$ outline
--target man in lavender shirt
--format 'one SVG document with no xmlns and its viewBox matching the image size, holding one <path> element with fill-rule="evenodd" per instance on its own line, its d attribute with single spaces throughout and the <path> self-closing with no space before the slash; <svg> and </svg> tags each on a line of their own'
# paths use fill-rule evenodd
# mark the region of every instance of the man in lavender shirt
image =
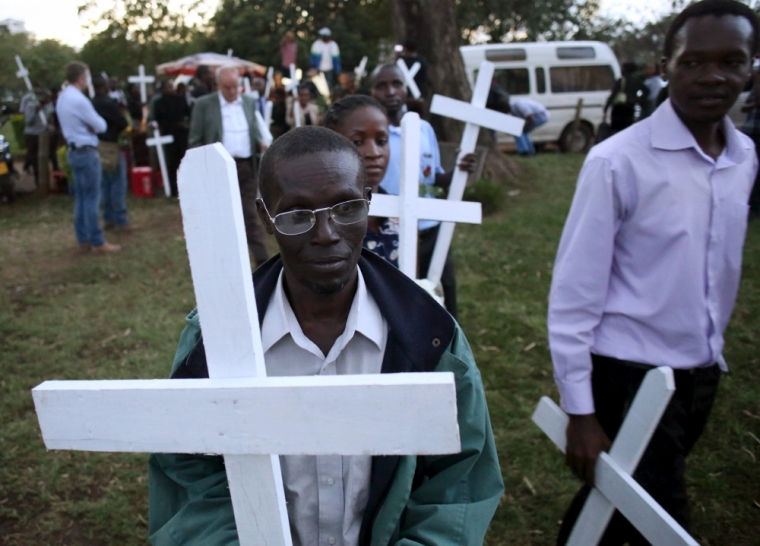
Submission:
<svg viewBox="0 0 760 546">
<path fill-rule="evenodd" d="M 558 251 L 550 296 L 548 323 L 550 347 L 563 409 L 569 414 L 566 463 L 586 484 L 564 517 L 557 544 L 565 544 L 592 483 L 598 454 L 609 449 L 646 371 L 658 365 L 674 368 L 676 391 L 633 477 L 680 523 L 688 529 L 689 515 L 684 481 L 685 459 L 703 430 L 715 396 L 721 371 L 726 371 L 723 334 L 731 314 L 738 289 L 748 209 L 747 202 L 758 165 L 751 140 L 735 129 L 726 115 L 750 76 L 752 58 L 758 50 L 758 19 L 748 7 L 734 0 L 706 0 L 689 6 L 675 18 L 665 38 L 662 68 L 669 82 L 669 98 L 649 117 L 591 149 L 583 167 Z M 601 544 L 646 544 L 644 538 L 618 513 L 608 527 Z"/>
</svg>

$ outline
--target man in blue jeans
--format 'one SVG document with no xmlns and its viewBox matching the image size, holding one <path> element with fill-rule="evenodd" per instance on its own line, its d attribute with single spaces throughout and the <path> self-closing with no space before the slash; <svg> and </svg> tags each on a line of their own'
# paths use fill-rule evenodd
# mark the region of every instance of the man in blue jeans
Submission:
<svg viewBox="0 0 760 546">
<path fill-rule="evenodd" d="M 67 142 L 68 152 L 67 156 L 76 187 L 75 196 L 74 224 L 77 240 L 82 251 L 100 253 L 121 251 L 121 246 L 107 243 L 104 238 L 98 220 L 101 191 L 101 164 L 98 148 L 97 134 L 105 132 L 108 124 L 95 110 L 91 102 L 84 94 L 87 84 L 88 65 L 74 60 L 66 65 L 66 77 L 68 84 L 58 99 L 56 109 L 61 130 Z"/>
<path fill-rule="evenodd" d="M 533 100 L 522 98 L 510 98 L 509 101 L 511 115 L 524 119 L 525 123 L 523 133 L 515 138 L 518 155 L 533 156 L 536 152 L 535 148 L 529 136 L 530 132 L 548 121 L 549 117 L 549 112 L 543 105 Z"/>
</svg>

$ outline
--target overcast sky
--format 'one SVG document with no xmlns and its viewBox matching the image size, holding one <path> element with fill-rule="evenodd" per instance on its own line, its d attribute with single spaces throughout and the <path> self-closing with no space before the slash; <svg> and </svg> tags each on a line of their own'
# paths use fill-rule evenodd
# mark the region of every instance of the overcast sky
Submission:
<svg viewBox="0 0 760 546">
<path fill-rule="evenodd" d="M 76 9 L 85 0 L 0 0 L 0 20 L 8 18 L 24 20 L 27 31 L 35 34 L 40 39 L 55 38 L 79 49 L 87 40 L 89 36 L 82 28 Z M 669 4 L 668 0 L 602 0 L 602 13 L 618 16 L 625 16 L 635 21 L 649 20 L 654 18 L 665 10 Z M 209 5 L 215 5 L 219 0 L 208 0 Z M 101 4 L 106 4 L 109 0 L 100 0 Z"/>
</svg>

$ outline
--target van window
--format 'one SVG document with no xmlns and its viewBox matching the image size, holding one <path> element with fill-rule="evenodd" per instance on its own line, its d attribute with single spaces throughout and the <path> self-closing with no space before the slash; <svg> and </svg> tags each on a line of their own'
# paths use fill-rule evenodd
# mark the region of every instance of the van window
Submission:
<svg viewBox="0 0 760 546">
<path fill-rule="evenodd" d="M 486 50 L 486 60 L 491 61 L 515 61 L 526 60 L 526 50 L 523 48 L 500 48 L 498 49 L 490 49 Z"/>
<path fill-rule="evenodd" d="M 594 91 L 607 91 L 611 90 L 614 84 L 614 74 L 611 65 L 602 65 L 600 66 L 585 66 L 551 67 L 550 72 L 551 89 L 552 93 L 564 93 Z"/>
<path fill-rule="evenodd" d="M 536 85 L 537 89 L 537 93 L 542 94 L 546 92 L 546 88 L 545 71 L 543 67 L 536 67 L 535 70 Z"/>
<path fill-rule="evenodd" d="M 596 58 L 595 48 L 591 47 L 585 46 L 575 46 L 573 47 L 557 47 L 556 53 L 558 59 L 591 59 Z"/>
<path fill-rule="evenodd" d="M 494 72 L 494 78 L 497 84 L 508 91 L 509 95 L 521 95 L 530 94 L 529 73 L 527 68 L 509 68 L 507 69 L 496 69 Z"/>
</svg>

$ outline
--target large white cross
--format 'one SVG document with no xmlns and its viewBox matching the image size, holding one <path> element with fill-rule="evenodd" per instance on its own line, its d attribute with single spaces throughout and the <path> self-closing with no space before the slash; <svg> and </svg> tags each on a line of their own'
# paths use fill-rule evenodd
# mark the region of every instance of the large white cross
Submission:
<svg viewBox="0 0 760 546">
<path fill-rule="evenodd" d="M 16 76 L 21 79 L 23 79 L 28 91 L 31 92 L 33 91 L 33 87 L 31 82 L 29 78 L 29 71 L 25 68 L 19 55 L 16 55 L 15 58 L 18 69 Z"/>
<path fill-rule="evenodd" d="M 411 68 L 408 68 L 405 62 L 399 58 L 395 63 L 402 73 L 405 83 L 413 97 L 418 100 L 421 96 L 421 93 L 417 84 L 414 79 L 414 77 L 421 68 L 421 64 L 418 62 L 414 63 Z"/>
<path fill-rule="evenodd" d="M 293 111 L 295 127 L 301 127 L 301 106 L 298 100 L 298 87 L 300 83 L 296 71 L 295 64 L 290 64 L 290 82 L 285 88 L 285 90 L 291 93 L 293 97 Z"/>
<path fill-rule="evenodd" d="M 383 194 L 373 194 L 370 206 L 370 215 L 374 216 L 399 218 L 399 269 L 409 277 L 417 281 L 418 220 L 433 220 L 479 224 L 483 218 L 480 203 L 423 198 L 419 196 L 421 129 L 420 116 L 411 112 L 404 115 L 401 124 L 401 175 L 399 196 Z"/>
<path fill-rule="evenodd" d="M 477 142 L 480 127 L 515 135 L 522 134 L 524 123 L 523 119 L 485 108 L 494 71 L 494 64 L 485 60 L 480 66 L 471 102 L 467 103 L 439 95 L 434 95 L 430 109 L 432 113 L 466 122 L 460 145 L 459 153 L 456 160 L 451 185 L 448 192 L 448 200 L 461 200 L 464 195 L 468 174 L 457 167 L 464 156 L 474 152 Z M 440 228 L 427 276 L 428 280 L 435 284 L 439 282 L 452 239 L 455 225 L 444 221 Z"/>
<path fill-rule="evenodd" d="M 291 546 L 291 540 L 278 455 L 399 455 L 459 453 L 460 449 L 454 378 L 452 373 L 417 373 L 340 376 L 266 377 L 265 367 L 235 164 L 220 143 L 188 150 L 179 173 L 180 202 L 210 379 L 99 381 L 47 381 L 32 391 L 45 445 L 48 449 L 223 454 L 239 539 L 242 546 Z"/>
<path fill-rule="evenodd" d="M 162 176 L 162 180 L 165 191 L 166 197 L 171 197 L 171 189 L 168 170 L 165 157 L 163 146 L 174 142 L 174 137 L 171 135 L 167 135 L 161 136 L 159 128 L 156 124 L 154 127 L 154 136 L 145 140 L 148 146 L 155 146 L 159 162 L 160 171 Z"/>
<path fill-rule="evenodd" d="M 616 508 L 654 546 L 699 546 L 695 540 L 636 482 L 632 476 L 646 448 L 675 389 L 672 368 L 660 367 L 647 373 L 609 452 L 600 454 L 595 470 L 595 484 L 578 518 L 568 541 L 567 546 L 594 546 L 599 542 Z M 568 417 L 549 397 L 542 397 L 533 415 L 533 420 L 550 438 L 561 451 L 565 452 Z"/>
<path fill-rule="evenodd" d="M 128 82 L 133 83 L 138 83 L 140 87 L 141 102 L 143 105 L 147 103 L 147 93 L 146 84 L 155 82 L 155 77 L 147 75 L 145 73 L 144 65 L 140 64 L 139 67 L 139 75 L 135 76 L 128 76 Z"/>
</svg>

